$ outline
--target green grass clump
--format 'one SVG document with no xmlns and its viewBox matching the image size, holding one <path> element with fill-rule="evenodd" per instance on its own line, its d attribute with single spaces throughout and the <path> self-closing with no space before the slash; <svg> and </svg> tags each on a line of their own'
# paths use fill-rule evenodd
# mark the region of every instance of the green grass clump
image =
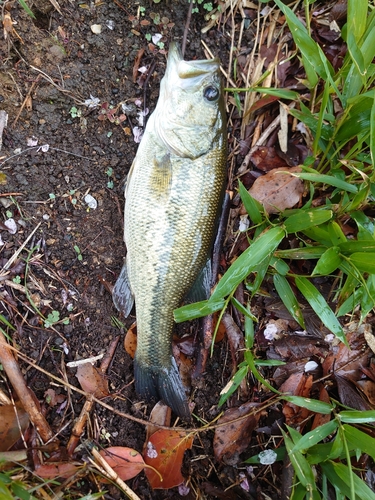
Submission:
<svg viewBox="0 0 375 500">
<path fill-rule="evenodd" d="M 306 75 L 303 82 L 309 93 L 309 99 L 287 89 L 233 89 L 235 102 L 239 103 L 238 92 L 255 90 L 295 102 L 287 111 L 305 126 L 312 138 L 309 155 L 301 166 L 302 172 L 293 174 L 305 182 L 308 191 L 303 206 L 270 216 L 239 181 L 238 190 L 252 224 L 247 233 L 249 246 L 232 264 L 221 279 L 208 300 L 175 310 L 175 320 L 181 322 L 220 311 L 218 325 L 225 309 L 230 305 L 238 309 L 244 316 L 245 349 L 244 360 L 222 393 L 219 405 L 223 404 L 237 389 L 250 372 L 264 385 L 275 392 L 259 371 L 262 366 L 273 366 L 274 360 L 258 360 L 253 351 L 255 317 L 251 313 L 251 299 L 262 292 L 263 281 L 271 279 L 288 312 L 305 329 L 304 317 L 295 290 L 300 292 L 328 330 L 348 346 L 346 336 L 339 319 L 347 315 L 357 317 L 361 323 L 375 306 L 375 227 L 370 211 L 374 206 L 375 192 L 375 88 L 375 10 L 368 0 L 347 0 L 347 21 L 341 33 L 347 49 L 340 68 L 334 69 L 323 50 L 310 34 L 309 17 L 313 2 L 305 0 L 306 26 L 282 0 L 273 0 L 286 19 Z M 334 413 L 334 419 L 304 436 L 290 427 L 284 437 L 286 450 L 294 468 L 296 481 L 292 498 L 325 499 L 329 482 L 335 487 L 337 498 L 375 498 L 374 494 L 352 470 L 350 459 L 352 455 L 375 454 L 369 448 L 370 437 L 349 423 L 374 421 L 374 413 L 353 412 L 353 420 L 346 420 L 348 412 Z M 313 283 L 316 277 L 328 278 L 333 285 L 329 303 Z M 236 289 L 243 281 L 249 298 L 246 307 L 234 298 Z M 310 274 L 298 274 L 294 261 L 312 261 Z M 321 492 L 315 485 L 314 469 L 318 463 L 323 478 Z M 352 229 L 350 239 L 342 229 L 349 225 Z M 287 244 L 290 240 L 299 242 L 298 249 Z M 312 202 L 319 197 L 319 207 Z M 329 405 L 329 413 L 335 409 Z"/>
</svg>

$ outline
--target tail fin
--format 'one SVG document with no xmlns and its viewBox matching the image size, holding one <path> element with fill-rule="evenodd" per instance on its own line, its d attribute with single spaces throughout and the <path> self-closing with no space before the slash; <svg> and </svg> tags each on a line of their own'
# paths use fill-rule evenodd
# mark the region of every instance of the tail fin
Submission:
<svg viewBox="0 0 375 500">
<path fill-rule="evenodd" d="M 134 364 L 135 386 L 137 394 L 147 400 L 152 399 L 161 400 L 171 408 L 174 413 L 186 421 L 190 421 L 191 417 L 185 392 L 178 370 L 175 360 L 172 355 L 170 367 L 152 366 L 146 366 L 135 359 Z"/>
</svg>

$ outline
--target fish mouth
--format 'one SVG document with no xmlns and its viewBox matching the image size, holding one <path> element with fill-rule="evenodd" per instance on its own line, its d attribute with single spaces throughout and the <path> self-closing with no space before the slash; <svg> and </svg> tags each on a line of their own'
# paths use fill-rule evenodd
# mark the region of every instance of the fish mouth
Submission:
<svg viewBox="0 0 375 500">
<path fill-rule="evenodd" d="M 218 58 L 201 60 L 185 61 L 182 56 L 179 46 L 176 42 L 171 42 L 169 50 L 167 65 L 167 72 L 176 73 L 181 80 L 191 80 L 197 79 L 197 84 L 205 75 L 216 73 L 220 69 L 220 62 Z"/>
</svg>

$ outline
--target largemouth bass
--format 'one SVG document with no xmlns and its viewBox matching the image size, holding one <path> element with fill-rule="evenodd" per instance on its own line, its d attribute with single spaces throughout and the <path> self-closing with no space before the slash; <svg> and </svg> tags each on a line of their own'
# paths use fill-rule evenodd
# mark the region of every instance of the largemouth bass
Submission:
<svg viewBox="0 0 375 500">
<path fill-rule="evenodd" d="M 190 414 L 187 399 L 172 352 L 173 310 L 178 307 L 204 267 L 208 259 L 222 200 L 226 175 L 226 124 L 223 93 L 220 77 L 218 59 L 190 61 L 184 61 L 176 44 L 170 46 L 165 75 L 161 82 L 160 93 L 156 108 L 150 117 L 129 174 L 125 194 L 125 206 L 124 237 L 127 249 L 126 261 L 114 288 L 113 297 L 116 307 L 128 317 L 135 299 L 137 326 L 137 346 L 134 364 L 135 386 L 137 394 L 146 399 L 162 399 L 178 416 L 189 420 Z"/>
</svg>

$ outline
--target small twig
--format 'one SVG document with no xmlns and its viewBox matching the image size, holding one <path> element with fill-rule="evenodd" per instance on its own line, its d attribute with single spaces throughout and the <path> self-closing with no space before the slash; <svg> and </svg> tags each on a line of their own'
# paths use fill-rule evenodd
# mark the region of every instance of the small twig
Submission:
<svg viewBox="0 0 375 500">
<path fill-rule="evenodd" d="M 182 52 L 182 56 L 184 57 L 185 51 L 186 49 L 187 37 L 190 25 L 192 12 L 193 4 L 193 0 L 190 0 L 189 5 L 188 14 L 187 12 L 187 17 L 184 29 L 181 52 Z"/>
<path fill-rule="evenodd" d="M 0 110 L 0 151 L 2 147 L 2 138 L 4 129 L 7 127 L 8 115 L 8 114 L 6 111 L 2 110 Z"/>
<path fill-rule="evenodd" d="M 220 70 L 232 87 L 236 88 L 236 84 L 234 82 L 229 76 L 222 66 L 220 66 Z M 212 58 L 214 58 L 214 56 L 212 53 L 212 52 L 207 45 L 202 39 L 201 42 L 205 50 L 209 55 Z"/>
<path fill-rule="evenodd" d="M 43 152 L 44 152 L 42 147 L 47 146 L 48 148 L 45 152 L 49 151 L 49 150 L 61 152 L 70 155 L 77 157 L 82 159 L 91 160 L 91 158 L 87 157 L 71 152 L 57 148 L 53 147 L 51 147 L 47 144 L 44 145 L 39 145 L 30 147 L 16 154 L 12 155 L 4 160 L 4 161 L 0 163 L 0 167 L 2 167 L 5 163 L 14 158 L 21 155 L 22 154 L 32 150 L 37 149 L 37 153 L 41 148 Z M 17 195 L 21 193 L 15 193 Z"/>
<path fill-rule="evenodd" d="M 72 456 L 79 442 L 80 438 L 83 433 L 87 421 L 90 413 L 93 407 L 94 403 L 92 396 L 93 395 L 89 395 L 81 411 L 80 415 L 73 428 L 71 434 L 69 441 L 67 445 L 67 451 L 69 456 Z M 106 372 L 114 355 L 118 342 L 120 337 L 116 337 L 111 343 L 108 349 L 106 356 L 103 359 L 99 371 L 103 374 Z M 88 360 L 84 360 L 85 362 Z"/>
<path fill-rule="evenodd" d="M 108 463 L 100 454 L 94 447 L 92 450 L 92 454 L 98 463 L 95 462 L 90 459 L 90 461 L 102 474 L 115 482 L 125 493 L 131 500 L 141 500 L 129 487 L 117 474 Z"/>
<path fill-rule="evenodd" d="M 1 330 L 0 331 L 0 361 L 7 375 L 25 410 L 28 414 L 30 419 L 44 443 L 48 442 L 53 438 L 53 434 L 45 418 L 37 407 L 30 391 L 27 386 L 23 375 L 16 360 L 13 355 L 12 350 L 8 344 Z"/>
<path fill-rule="evenodd" d="M 146 125 L 147 120 L 146 115 L 146 110 L 147 90 L 147 86 L 151 76 L 154 70 L 156 65 L 156 61 L 154 59 L 153 62 L 151 64 L 145 80 L 144 83 L 143 88 L 144 92 L 143 101 L 143 110 L 145 123 L 144 121 L 144 128 Z"/>
<path fill-rule="evenodd" d="M 4 393 L 2 389 L 0 389 L 0 405 L 8 405 L 12 404 L 12 402 L 10 398 Z"/>
<path fill-rule="evenodd" d="M 32 84 L 24 100 L 23 101 L 21 106 L 18 112 L 16 117 L 13 122 L 12 127 L 14 128 L 31 94 L 37 84 L 39 83 L 41 75 L 38 75 L 36 79 Z"/>
<path fill-rule="evenodd" d="M 280 122 L 280 115 L 278 115 L 262 134 L 256 143 L 251 149 L 246 156 L 238 172 L 239 174 L 243 175 L 246 171 L 252 156 L 257 149 L 264 144 L 267 139 L 275 129 L 279 126 Z"/>
<path fill-rule="evenodd" d="M 84 105 L 83 98 L 80 97 L 80 100 L 74 96 L 74 94 L 68 90 L 64 89 L 60 85 L 56 84 L 50 76 L 38 68 L 31 65 L 30 64 L 30 68 L 39 73 L 40 73 L 43 78 L 48 82 L 55 87 L 60 91 L 70 96 L 76 103 L 80 105 Z"/>
<path fill-rule="evenodd" d="M 40 221 L 24 242 L 6 263 L 0 271 L 0 276 L 3 276 L 7 274 L 5 271 L 7 271 L 18 257 L 19 255 L 25 247 L 28 242 L 33 236 L 42 223 Z"/>
<path fill-rule="evenodd" d="M 88 393 L 81 389 L 56 376 L 40 367 L 36 363 L 21 352 L 9 345 L 9 349 L 16 352 L 19 358 L 20 358 L 34 368 L 60 384 L 66 388 L 70 389 L 88 398 Z M 92 401 L 122 418 L 127 419 L 147 427 L 150 425 L 150 422 L 119 410 L 99 399 L 92 397 Z M 216 417 L 214 421 L 204 427 L 198 428 L 184 428 L 175 426 L 174 429 L 186 432 L 193 432 L 195 433 L 206 432 L 228 424 L 228 422 L 217 424 L 213 423 L 220 417 Z M 260 408 L 253 412 L 256 413 L 274 405 L 277 397 L 276 395 L 272 395 L 264 404 L 261 408 Z M 161 429 L 170 430 L 171 427 L 157 424 L 152 424 Z M 235 419 L 232 421 L 234 422 L 242 420 L 247 417 L 242 416 Z"/>
</svg>

